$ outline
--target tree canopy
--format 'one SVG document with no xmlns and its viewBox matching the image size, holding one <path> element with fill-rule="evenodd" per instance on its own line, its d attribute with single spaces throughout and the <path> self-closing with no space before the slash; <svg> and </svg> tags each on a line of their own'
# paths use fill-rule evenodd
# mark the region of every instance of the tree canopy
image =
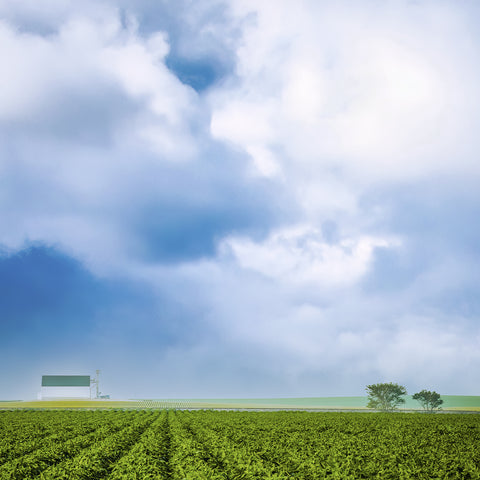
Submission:
<svg viewBox="0 0 480 480">
<path fill-rule="evenodd" d="M 403 396 L 407 394 L 406 387 L 393 383 L 376 383 L 378 384 L 367 385 L 366 390 L 368 397 L 368 402 L 367 407 L 383 411 L 393 411 L 397 409 L 399 405 L 405 403 Z"/>
<path fill-rule="evenodd" d="M 421 390 L 423 391 L 416 393 L 412 396 L 413 399 L 418 401 L 422 406 L 425 411 L 432 413 L 434 410 L 438 410 L 443 403 L 443 401 L 440 397 L 440 394 L 434 391 Z"/>
</svg>

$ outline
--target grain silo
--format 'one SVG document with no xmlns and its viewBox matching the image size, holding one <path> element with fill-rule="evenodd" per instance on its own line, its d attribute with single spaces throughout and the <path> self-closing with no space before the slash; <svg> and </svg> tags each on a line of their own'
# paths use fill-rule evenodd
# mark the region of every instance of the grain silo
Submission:
<svg viewBox="0 0 480 480">
<path fill-rule="evenodd" d="M 51 399 L 91 399 L 91 379 L 89 375 L 43 375 L 41 386 L 40 399 L 44 400 Z"/>
</svg>

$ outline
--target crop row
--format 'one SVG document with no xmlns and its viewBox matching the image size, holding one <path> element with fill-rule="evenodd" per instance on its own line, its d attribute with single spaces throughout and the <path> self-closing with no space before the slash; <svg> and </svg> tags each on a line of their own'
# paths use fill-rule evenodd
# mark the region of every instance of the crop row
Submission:
<svg viewBox="0 0 480 480">
<path fill-rule="evenodd" d="M 113 480 L 144 479 L 197 480 L 212 479 L 347 479 L 377 478 L 386 479 L 480 479 L 480 415 L 446 415 L 282 412 L 238 412 L 143 410 L 139 411 L 58 411 L 0 412 L 0 479 L 109 479 Z"/>
<path fill-rule="evenodd" d="M 62 443 L 95 432 L 95 436 L 101 435 L 102 431 L 117 430 L 124 420 L 121 412 L 112 411 L 105 415 L 92 414 L 92 412 L 78 412 L 68 411 L 60 413 L 54 411 L 42 412 L 39 417 L 39 412 L 25 411 L 20 411 L 13 414 L 4 413 L 0 418 L 0 465 L 0 471 L 2 465 L 12 460 L 19 460 L 22 456 L 49 445 Z"/>
</svg>

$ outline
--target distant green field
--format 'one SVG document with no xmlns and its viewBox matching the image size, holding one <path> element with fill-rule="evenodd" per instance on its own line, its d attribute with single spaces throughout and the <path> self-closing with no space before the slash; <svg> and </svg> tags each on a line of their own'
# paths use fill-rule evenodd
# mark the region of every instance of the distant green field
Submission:
<svg viewBox="0 0 480 480">
<path fill-rule="evenodd" d="M 272 409 L 327 410 L 366 410 L 367 397 L 359 396 L 349 397 L 317 397 L 295 398 L 268 398 L 246 399 L 148 399 L 123 401 L 109 400 L 67 400 L 45 401 L 0 401 L 0 409 L 25 408 L 60 409 L 66 408 L 91 409 L 117 408 L 126 409 L 164 408 L 171 409 Z M 443 409 L 455 411 L 480 411 L 480 396 L 464 396 L 444 395 Z M 407 396 L 405 405 L 400 409 L 411 410 L 417 410 L 421 409 L 418 402 Z"/>
<path fill-rule="evenodd" d="M 251 409 L 344 409 L 365 410 L 368 401 L 366 396 L 346 396 L 344 397 L 317 397 L 295 398 L 274 398 L 240 399 L 201 399 L 179 400 L 144 400 L 140 403 L 148 408 L 157 408 L 168 407 L 170 405 L 179 405 L 179 408 L 228 408 Z M 446 395 L 442 397 L 444 401 L 443 410 L 459 410 L 480 411 L 480 396 L 456 396 Z M 420 405 L 417 401 L 413 400 L 411 396 L 406 396 L 406 402 L 402 409 L 412 410 L 421 409 Z"/>
</svg>

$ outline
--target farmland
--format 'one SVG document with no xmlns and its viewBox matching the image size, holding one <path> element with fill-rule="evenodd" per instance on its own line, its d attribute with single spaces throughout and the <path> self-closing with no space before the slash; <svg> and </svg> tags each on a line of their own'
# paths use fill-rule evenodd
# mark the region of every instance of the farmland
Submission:
<svg viewBox="0 0 480 480">
<path fill-rule="evenodd" d="M 459 479 L 480 479 L 480 415 L 379 414 L 361 413 L 261 412 L 149 410 L 87 410 L 42 411 L 28 410 L 0 411 L 0 479 L 173 479 L 316 479 L 329 478 L 348 479 L 377 478 L 428 479 L 432 478 Z"/>
<path fill-rule="evenodd" d="M 282 398 L 251 398 L 229 399 L 160 399 L 128 400 L 64 400 L 60 399 L 54 400 L 30 401 L 0 401 L 0 410 L 24 408 L 29 409 L 108 409 L 114 408 L 131 409 L 149 409 L 154 408 L 165 409 L 226 409 L 259 410 L 352 410 L 360 411 L 366 410 L 367 396 L 347 396 L 339 397 L 331 396 L 329 397 Z M 442 409 L 446 412 L 480 412 L 480 396 L 442 395 L 444 402 Z M 405 404 L 401 409 L 409 411 L 421 410 L 421 405 L 407 394 Z"/>
</svg>

